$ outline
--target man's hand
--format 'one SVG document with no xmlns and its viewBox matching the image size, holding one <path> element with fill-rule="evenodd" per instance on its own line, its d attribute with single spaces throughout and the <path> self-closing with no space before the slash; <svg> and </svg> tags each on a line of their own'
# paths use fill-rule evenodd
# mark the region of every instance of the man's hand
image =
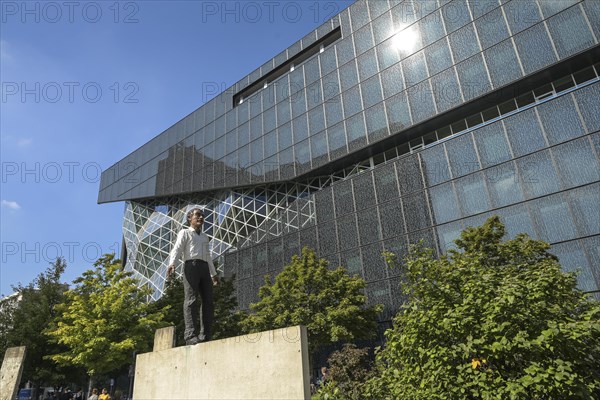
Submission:
<svg viewBox="0 0 600 400">
<path fill-rule="evenodd" d="M 173 264 L 171 265 L 169 265 L 167 269 L 166 276 L 167 279 L 170 279 L 171 275 L 174 273 L 175 269 L 175 265 Z"/>
<path fill-rule="evenodd" d="M 220 281 L 219 277 L 220 276 L 216 275 L 212 277 L 213 285 L 214 286 L 218 285 Z"/>
</svg>

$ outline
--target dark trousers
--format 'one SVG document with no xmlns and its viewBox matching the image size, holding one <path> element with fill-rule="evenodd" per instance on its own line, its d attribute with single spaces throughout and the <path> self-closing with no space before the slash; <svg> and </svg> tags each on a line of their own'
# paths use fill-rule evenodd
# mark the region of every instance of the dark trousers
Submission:
<svg viewBox="0 0 600 400">
<path fill-rule="evenodd" d="M 207 262 L 200 260 L 187 260 L 184 265 L 183 284 L 184 282 L 184 304 L 183 309 L 185 326 L 184 339 L 188 340 L 197 335 L 201 341 L 210 340 L 212 335 L 212 325 L 214 317 L 213 286 L 212 279 Z M 199 310 L 201 310 L 202 317 L 199 322 Z M 198 294 L 201 300 L 201 306 L 198 301 Z"/>
</svg>

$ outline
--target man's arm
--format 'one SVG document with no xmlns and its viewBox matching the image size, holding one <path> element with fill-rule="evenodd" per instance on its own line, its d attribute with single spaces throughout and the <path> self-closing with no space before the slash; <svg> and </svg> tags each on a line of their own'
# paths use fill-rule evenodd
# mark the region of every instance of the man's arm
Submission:
<svg viewBox="0 0 600 400">
<path fill-rule="evenodd" d="M 219 277 L 214 266 L 214 264 L 211 257 L 210 256 L 210 252 L 208 252 L 207 262 L 208 264 L 213 283 L 213 285 L 218 285 L 220 281 Z"/>
<path fill-rule="evenodd" d="M 217 285 L 219 282 L 219 277 L 217 273 L 210 253 L 209 246 L 208 236 L 206 236 L 206 242 L 204 247 L 203 248 L 203 254 L 204 252 L 203 258 L 207 261 L 211 278 L 212 276 L 213 285 Z"/>
<path fill-rule="evenodd" d="M 166 274 L 167 280 L 174 273 L 175 269 L 176 262 L 180 259 L 183 249 L 184 241 L 184 230 L 181 230 L 178 234 L 175 244 L 170 254 L 169 261 L 169 265 L 167 269 Z"/>
</svg>

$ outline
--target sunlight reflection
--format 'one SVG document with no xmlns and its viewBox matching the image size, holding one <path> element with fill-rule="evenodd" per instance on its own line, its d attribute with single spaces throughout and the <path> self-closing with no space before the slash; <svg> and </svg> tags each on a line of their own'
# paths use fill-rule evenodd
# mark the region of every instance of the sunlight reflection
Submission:
<svg viewBox="0 0 600 400">
<path fill-rule="evenodd" d="M 419 38 L 419 34 L 416 28 L 410 27 L 396 34 L 393 38 L 393 43 L 396 49 L 404 53 L 409 53 L 416 49 Z"/>
</svg>

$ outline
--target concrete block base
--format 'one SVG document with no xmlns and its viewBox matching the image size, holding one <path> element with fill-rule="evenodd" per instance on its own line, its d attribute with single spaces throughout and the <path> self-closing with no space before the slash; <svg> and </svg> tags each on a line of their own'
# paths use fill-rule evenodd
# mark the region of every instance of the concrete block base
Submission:
<svg viewBox="0 0 600 400">
<path fill-rule="evenodd" d="M 17 396 L 17 392 L 20 382 L 24 364 L 26 352 L 26 347 L 22 346 L 23 347 L 11 347 L 6 350 L 0 371 L 0 400 L 12 400 Z"/>
<path fill-rule="evenodd" d="M 216 400 L 233 399 L 238 400 L 249 399 L 305 400 L 310 399 L 307 332 L 305 327 L 297 326 L 203 343 L 137 355 L 133 396 L 134 400 L 176 400 L 206 399 Z"/>
</svg>

